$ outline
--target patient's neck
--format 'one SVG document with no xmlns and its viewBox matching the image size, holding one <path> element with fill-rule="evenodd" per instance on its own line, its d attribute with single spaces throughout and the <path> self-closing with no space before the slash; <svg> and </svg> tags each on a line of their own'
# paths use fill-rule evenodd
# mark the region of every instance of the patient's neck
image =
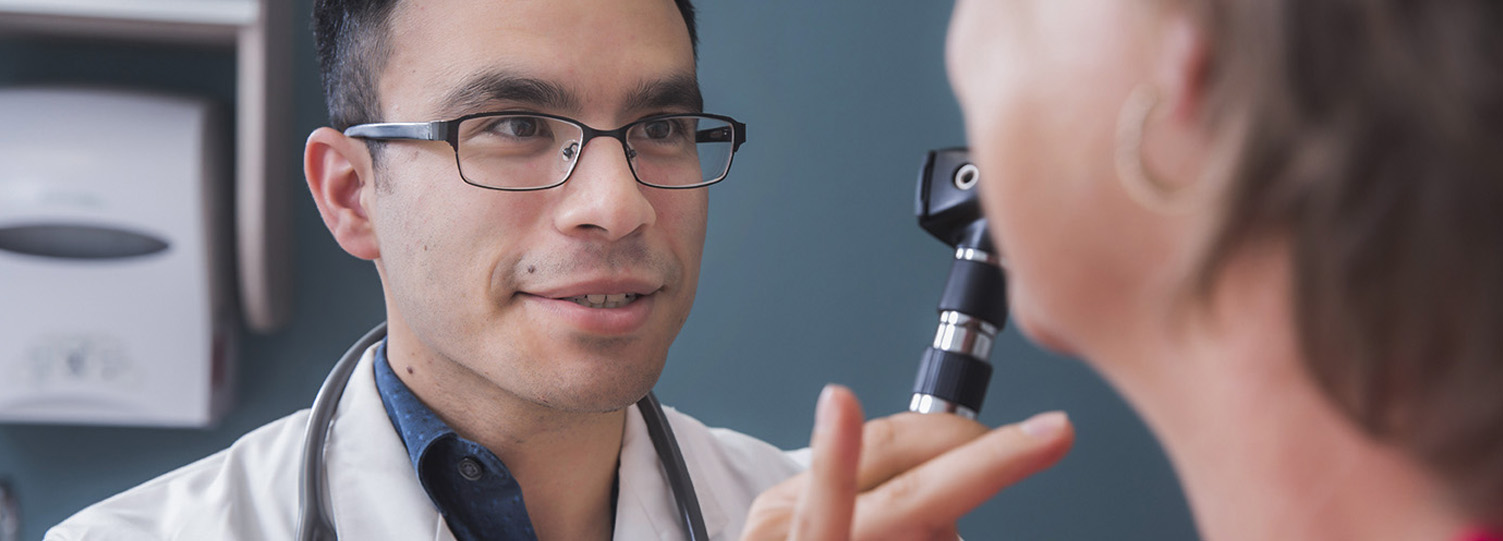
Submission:
<svg viewBox="0 0 1503 541">
<path fill-rule="evenodd" d="M 1216 289 L 1204 318 L 1199 314 L 1153 359 L 1137 359 L 1131 366 L 1155 368 L 1109 375 L 1137 407 L 1162 441 L 1180 477 L 1203 537 L 1209 541 L 1362 539 L 1367 540 L 1454 540 L 1466 526 L 1466 518 L 1443 495 L 1440 486 L 1415 462 L 1395 448 L 1372 441 L 1334 407 L 1308 376 L 1299 353 L 1291 316 L 1286 262 L 1276 259 L 1235 262 Z"/>
</svg>

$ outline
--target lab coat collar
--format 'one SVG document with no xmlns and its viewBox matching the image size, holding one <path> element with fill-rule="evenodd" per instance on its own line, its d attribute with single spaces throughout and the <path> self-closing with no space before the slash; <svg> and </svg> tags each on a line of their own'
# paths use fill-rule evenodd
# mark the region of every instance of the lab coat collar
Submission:
<svg viewBox="0 0 1503 541">
<path fill-rule="evenodd" d="M 436 541 L 455 541 L 453 536 L 421 486 L 402 441 L 390 423 L 375 385 L 373 364 L 374 347 L 365 351 L 340 401 L 325 453 L 331 495 L 332 519 L 342 539 L 432 539 Z M 619 489 L 614 540 L 687 539 L 673 493 L 639 410 L 634 404 L 628 408 L 618 469 Z M 698 423 L 678 421 L 685 418 L 670 409 L 667 415 L 687 461 L 692 481 L 711 479 L 696 459 L 697 451 L 709 452 L 713 436 Z M 697 486 L 698 498 L 710 538 L 718 538 L 729 523 L 726 513 L 710 486 Z"/>
<path fill-rule="evenodd" d="M 403 443 L 388 419 L 375 384 L 373 364 L 375 347 L 364 353 L 340 400 L 324 457 L 328 472 L 333 522 L 341 539 L 432 539 L 436 541 L 454 541 L 454 538 L 419 482 Z"/>
<path fill-rule="evenodd" d="M 634 405 L 628 409 L 619 466 L 619 487 L 614 539 L 621 540 L 659 539 L 664 540 L 688 539 L 687 532 L 677 510 L 676 500 L 668 481 L 665 468 L 652 442 L 638 406 Z M 728 522 L 726 513 L 711 486 L 702 484 L 711 479 L 696 459 L 702 444 L 708 445 L 711 435 L 698 423 L 674 422 L 683 417 L 669 408 L 664 409 L 688 466 L 691 482 L 695 487 L 708 536 L 713 540 L 720 537 Z"/>
</svg>

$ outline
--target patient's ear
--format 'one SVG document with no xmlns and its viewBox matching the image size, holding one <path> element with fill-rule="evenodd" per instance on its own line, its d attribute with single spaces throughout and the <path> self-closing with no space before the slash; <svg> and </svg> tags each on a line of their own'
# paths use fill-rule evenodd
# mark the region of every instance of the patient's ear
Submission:
<svg viewBox="0 0 1503 541">
<path fill-rule="evenodd" d="M 1196 16 L 1184 10 L 1169 10 L 1156 33 L 1159 38 L 1153 63 L 1152 85 L 1157 91 L 1158 101 L 1142 136 L 1141 159 L 1165 187 L 1178 190 L 1201 182 L 1210 164 L 1207 157 L 1213 154 L 1213 134 L 1208 131 L 1209 121 L 1208 95 L 1213 58 L 1212 42 Z"/>
<path fill-rule="evenodd" d="M 368 200 L 366 190 L 374 190 L 373 170 L 369 152 L 362 141 L 348 137 L 333 128 L 321 127 L 311 133 L 305 145 L 304 166 L 308 186 L 324 222 L 340 246 L 353 256 L 367 260 L 379 258 L 379 246 L 365 204 Z"/>
<path fill-rule="evenodd" d="M 1205 108 L 1212 60 L 1212 43 L 1198 19 L 1188 12 L 1176 11 L 1168 15 L 1162 23 L 1159 46 L 1153 74 L 1155 86 L 1160 92 L 1160 105 L 1172 122 L 1198 127 L 1204 123 L 1207 112 Z"/>
</svg>

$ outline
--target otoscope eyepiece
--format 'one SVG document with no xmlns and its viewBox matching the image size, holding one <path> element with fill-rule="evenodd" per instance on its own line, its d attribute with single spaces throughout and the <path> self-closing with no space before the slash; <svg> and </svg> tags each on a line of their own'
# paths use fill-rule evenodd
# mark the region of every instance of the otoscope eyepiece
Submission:
<svg viewBox="0 0 1503 541">
<path fill-rule="evenodd" d="M 916 202 L 916 214 L 921 227 L 940 240 L 953 247 L 969 247 L 992 253 L 992 244 L 976 191 L 980 178 L 980 170 L 970 161 L 967 148 L 947 148 L 929 152 L 920 173 Z"/>
<path fill-rule="evenodd" d="M 981 172 L 970 160 L 966 148 L 948 148 L 929 152 L 920 174 L 916 202 L 916 213 L 921 227 L 955 249 L 952 268 L 938 307 L 940 319 L 934 342 L 923 354 L 909 410 L 925 413 L 950 412 L 972 419 L 980 411 L 992 370 L 988 360 L 995 336 L 1004 327 L 1006 318 L 1005 279 L 976 194 Z"/>
</svg>

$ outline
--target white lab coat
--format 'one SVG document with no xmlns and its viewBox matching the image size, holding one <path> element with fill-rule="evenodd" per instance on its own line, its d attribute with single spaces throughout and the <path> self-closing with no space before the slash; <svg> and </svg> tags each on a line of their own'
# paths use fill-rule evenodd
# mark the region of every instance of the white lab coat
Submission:
<svg viewBox="0 0 1503 541">
<path fill-rule="evenodd" d="M 299 465 L 309 410 L 303 410 L 250 432 L 224 450 L 82 510 L 46 533 L 47 541 L 91 539 L 128 540 L 293 540 L 297 523 Z M 392 427 L 375 386 L 372 348 L 365 353 L 339 404 L 325 453 L 331 497 L 331 518 L 342 540 L 454 540 L 452 535 L 418 481 L 403 443 Z M 707 428 L 692 417 L 664 408 L 689 468 L 709 534 L 714 539 L 738 539 L 750 504 L 760 492 L 805 468 L 806 454 L 785 453 L 761 441 L 731 430 Z M 633 405 L 627 413 L 619 469 L 619 490 L 614 538 L 618 540 L 664 540 L 685 538 L 673 495 L 639 412 Z"/>
</svg>

